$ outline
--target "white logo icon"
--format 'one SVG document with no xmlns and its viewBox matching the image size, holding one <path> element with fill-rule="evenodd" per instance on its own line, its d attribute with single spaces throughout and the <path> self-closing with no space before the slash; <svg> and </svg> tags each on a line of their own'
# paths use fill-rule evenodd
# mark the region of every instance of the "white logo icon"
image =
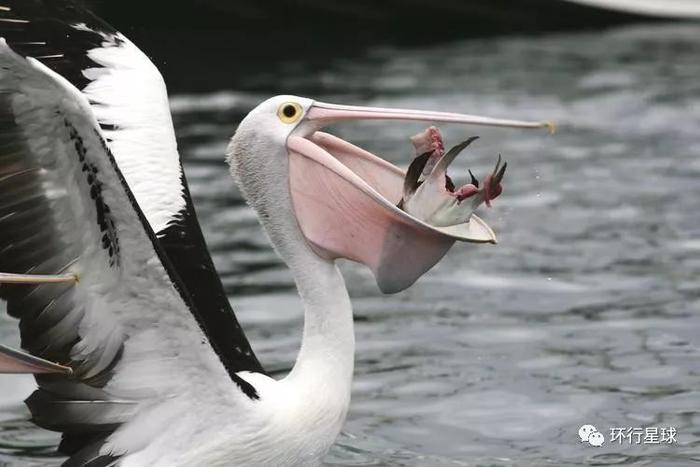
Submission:
<svg viewBox="0 0 700 467">
<path fill-rule="evenodd" d="M 584 425 L 580 427 L 578 432 L 581 442 L 588 442 L 591 446 L 599 447 L 603 445 L 604 441 L 604 436 L 592 425 Z"/>
<path fill-rule="evenodd" d="M 591 433 L 588 439 L 589 444 L 595 447 L 599 447 L 603 445 L 604 441 L 604 436 L 599 432 L 593 432 L 595 433 Z"/>
</svg>

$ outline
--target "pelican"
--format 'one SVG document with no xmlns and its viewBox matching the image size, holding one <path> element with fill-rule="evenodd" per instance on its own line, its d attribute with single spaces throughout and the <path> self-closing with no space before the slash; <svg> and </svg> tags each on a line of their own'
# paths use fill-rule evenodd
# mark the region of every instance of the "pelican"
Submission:
<svg viewBox="0 0 700 467">
<path fill-rule="evenodd" d="M 499 194 L 505 166 L 499 163 L 479 188 L 477 179 L 457 190 L 446 175 L 447 166 L 468 141 L 445 153 L 438 131 L 432 127 L 413 142 L 420 153 L 406 172 L 368 152 L 320 130 L 326 125 L 353 119 L 387 119 L 529 128 L 547 127 L 546 123 L 494 119 L 460 114 L 333 105 L 295 96 L 276 96 L 260 104 L 240 124 L 229 144 L 227 159 L 232 174 L 276 250 L 293 273 L 305 313 L 301 348 L 292 371 L 279 381 L 269 376 L 256 358 L 231 309 L 204 243 L 178 155 L 165 85 L 157 69 L 132 42 L 87 11 L 68 1 L 0 1 L 0 297 L 7 302 L 7 312 L 19 320 L 22 350 L 0 346 L 0 372 L 34 374 L 39 388 L 25 401 L 37 426 L 63 433 L 58 450 L 68 457 L 63 466 L 318 466 L 340 432 L 349 406 L 355 344 L 351 303 L 335 259 L 346 258 L 368 265 L 384 293 L 404 290 L 433 266 L 456 241 L 494 243 L 494 232 L 471 211 Z"/>
</svg>

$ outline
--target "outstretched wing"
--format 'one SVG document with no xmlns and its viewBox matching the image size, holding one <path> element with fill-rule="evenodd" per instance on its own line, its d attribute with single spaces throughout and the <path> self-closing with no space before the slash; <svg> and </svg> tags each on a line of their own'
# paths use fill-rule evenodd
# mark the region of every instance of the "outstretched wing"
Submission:
<svg viewBox="0 0 700 467">
<path fill-rule="evenodd" d="M 74 455 L 67 465 L 107 465 L 117 456 L 129 452 L 129 446 L 118 446 L 119 452 L 99 451 L 110 434 L 128 429 L 129 423 L 175 397 L 208 400 L 231 406 L 256 396 L 254 388 L 239 377 L 229 375 L 198 324 L 201 315 L 177 276 L 133 197 L 93 115 L 86 96 L 39 61 L 16 54 L 0 38 L 0 271 L 7 273 L 77 277 L 78 283 L 68 281 L 35 285 L 6 283 L 0 286 L 0 298 L 7 300 L 9 313 L 20 320 L 22 347 L 36 358 L 16 358 L 0 349 L 0 361 L 40 367 L 39 389 L 26 401 L 37 425 L 64 432 L 62 451 Z M 50 362 L 70 369 L 69 374 L 51 371 Z M 87 462 L 100 458 L 99 464 Z"/>
<path fill-rule="evenodd" d="M 241 328 L 230 305 L 205 243 L 190 196 L 178 153 L 168 102 L 167 91 L 161 75 L 145 54 L 126 38 L 94 15 L 69 0 L 6 0 L 0 3 L 0 37 L 4 37 L 11 48 L 23 57 L 33 57 L 66 79 L 86 96 L 117 164 L 129 187 L 174 269 L 201 315 L 200 324 L 230 373 L 246 370 L 264 373 Z"/>
</svg>

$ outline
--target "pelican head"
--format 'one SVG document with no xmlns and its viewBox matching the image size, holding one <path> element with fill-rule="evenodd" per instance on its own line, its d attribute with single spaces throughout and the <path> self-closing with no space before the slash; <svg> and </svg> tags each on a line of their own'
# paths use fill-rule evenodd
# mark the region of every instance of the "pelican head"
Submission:
<svg viewBox="0 0 700 467">
<path fill-rule="evenodd" d="M 496 243 L 496 236 L 490 227 L 472 211 L 483 202 L 488 203 L 500 193 L 505 165 L 499 164 L 480 188 L 477 180 L 456 190 L 446 173 L 447 166 L 473 138 L 445 153 L 437 148 L 442 142 L 436 129 L 430 129 L 413 142 L 419 154 L 406 172 L 373 154 L 320 130 L 328 124 L 357 119 L 422 121 L 523 128 L 552 128 L 550 123 L 506 120 L 451 113 L 328 104 L 301 97 L 285 95 L 270 98 L 251 111 L 241 123 L 229 145 L 228 158 L 232 174 L 247 201 L 257 212 L 263 226 L 279 254 L 287 261 L 293 260 L 299 244 L 310 247 L 314 254 L 326 260 L 345 258 L 364 264 L 371 269 L 383 293 L 393 293 L 405 289 L 439 261 L 455 242 Z"/>
</svg>

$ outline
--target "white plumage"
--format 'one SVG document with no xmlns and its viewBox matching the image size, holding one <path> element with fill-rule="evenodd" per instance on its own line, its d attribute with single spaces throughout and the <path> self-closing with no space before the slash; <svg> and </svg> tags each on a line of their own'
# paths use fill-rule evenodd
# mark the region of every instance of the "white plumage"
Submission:
<svg viewBox="0 0 700 467">
<path fill-rule="evenodd" d="M 99 66 L 83 70 L 83 75 L 91 81 L 82 91 L 92 104 L 92 111 L 99 123 L 110 129 L 104 129 L 104 136 L 110 140 L 110 148 L 121 171 L 155 233 L 161 232 L 186 205 L 182 191 L 178 189 L 182 173 L 165 83 L 160 73 L 150 60 L 130 41 L 119 33 L 113 36 L 93 31 L 104 36 L 105 47 L 98 47 L 87 52 L 87 56 Z M 90 31 L 89 26 L 78 24 L 76 28 Z"/>
</svg>

